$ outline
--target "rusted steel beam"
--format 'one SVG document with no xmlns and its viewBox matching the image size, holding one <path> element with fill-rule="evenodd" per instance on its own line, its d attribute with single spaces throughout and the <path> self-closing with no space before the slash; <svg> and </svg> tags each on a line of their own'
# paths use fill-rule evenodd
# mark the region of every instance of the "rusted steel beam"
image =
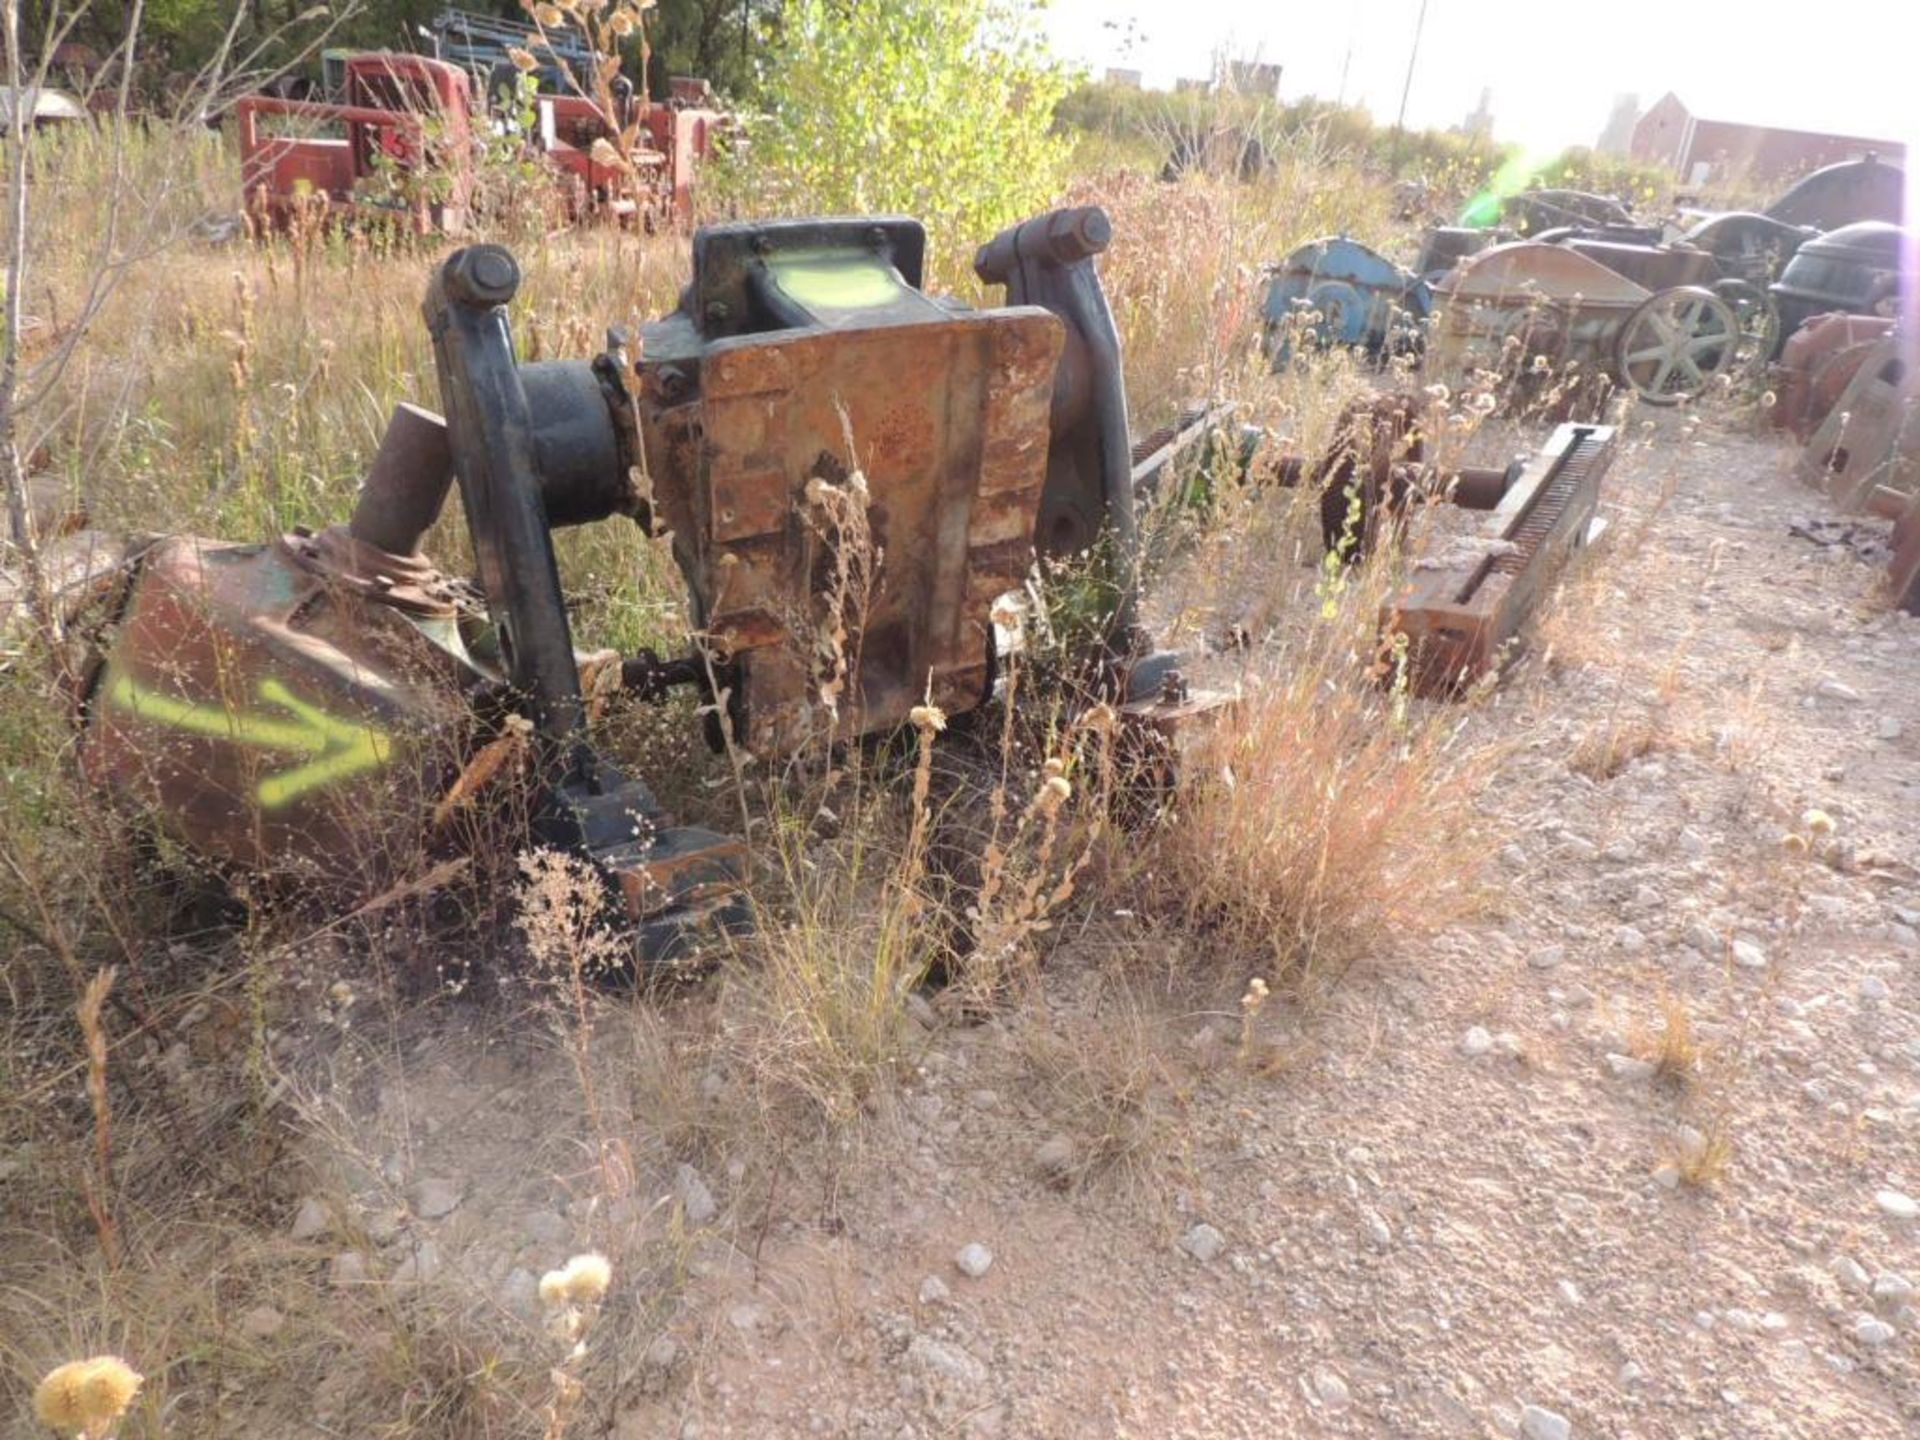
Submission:
<svg viewBox="0 0 1920 1440">
<path fill-rule="evenodd" d="M 1475 536 L 1419 563 L 1402 593 L 1381 608 L 1382 633 L 1398 647 L 1403 636 L 1407 678 L 1418 694 L 1448 696 L 1494 670 L 1509 644 L 1517 640 L 1570 557 L 1588 542 L 1595 520 L 1600 484 L 1617 451 L 1614 427 L 1566 424 L 1558 427 L 1544 449 L 1527 464 Z"/>
</svg>

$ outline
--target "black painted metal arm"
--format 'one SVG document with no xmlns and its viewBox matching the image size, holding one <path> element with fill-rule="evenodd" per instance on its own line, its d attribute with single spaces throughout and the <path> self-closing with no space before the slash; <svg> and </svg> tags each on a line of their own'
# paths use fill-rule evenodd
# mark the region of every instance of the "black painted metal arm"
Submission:
<svg viewBox="0 0 1920 1440">
<path fill-rule="evenodd" d="M 526 702 L 547 762 L 561 774 L 589 774 L 592 762 L 583 740 L 584 708 L 570 629 L 537 468 L 533 418 L 513 351 L 506 307 L 518 289 L 521 272 L 512 254 L 500 245 L 477 245 L 457 251 L 432 275 L 423 308 L 433 344 L 455 466 L 482 585 L 500 641 L 510 683 Z"/>
</svg>

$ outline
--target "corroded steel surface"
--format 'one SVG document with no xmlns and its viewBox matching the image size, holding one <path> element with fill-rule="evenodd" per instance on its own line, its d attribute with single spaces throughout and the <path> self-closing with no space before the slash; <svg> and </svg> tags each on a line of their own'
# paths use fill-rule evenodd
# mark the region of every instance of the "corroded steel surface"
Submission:
<svg viewBox="0 0 1920 1440">
<path fill-rule="evenodd" d="M 1436 370 L 1457 375 L 1512 366 L 1516 355 L 1543 356 L 1556 366 L 1574 360 L 1604 369 L 1618 329 L 1651 292 L 1594 260 L 1561 246 L 1524 241 L 1490 248 L 1465 259 L 1436 287 L 1438 315 L 1431 347 Z"/>
<path fill-rule="evenodd" d="M 1838 402 L 1814 432 L 1796 468 L 1797 479 L 1813 487 L 1825 489 L 1836 503 L 1847 509 L 1888 509 L 1892 497 L 1908 496 L 1920 490 L 1920 375 L 1898 336 L 1874 342 L 1861 357 L 1854 375 Z"/>
<path fill-rule="evenodd" d="M 1418 693 L 1443 696 L 1455 693 L 1492 672 L 1523 633 L 1540 602 L 1573 554 L 1586 544 L 1597 507 L 1600 484 L 1615 454 L 1616 433 L 1607 426 L 1561 425 L 1540 453 L 1531 459 L 1475 536 L 1419 563 L 1403 592 L 1381 609 L 1382 634 L 1396 646 L 1404 645 L 1407 679 Z"/>
<path fill-rule="evenodd" d="M 857 664 L 855 691 L 839 698 L 833 728 L 848 736 L 894 728 L 925 698 L 957 714 L 985 699 L 990 657 L 989 613 L 996 597 L 1019 587 L 1032 560 L 1034 522 L 1046 473 L 1048 420 L 1062 328 L 1042 311 L 968 313 L 928 323 L 826 333 L 801 331 L 718 348 L 705 366 L 703 493 L 684 496 L 697 574 L 709 585 L 707 634 L 741 669 L 749 749 L 777 754 L 823 729 L 811 634 L 827 581 L 832 508 L 815 488 L 864 484 L 878 576 L 848 647 Z"/>
<path fill-rule="evenodd" d="M 1896 522 L 1892 534 L 1893 554 L 1890 561 L 1888 579 L 1893 602 L 1908 613 L 1920 615 L 1920 495 L 1916 495 Z"/>
<path fill-rule="evenodd" d="M 177 537 L 157 542 L 144 556 L 89 697 L 78 759 L 88 780 L 151 814 L 177 839 L 211 857 L 252 869 L 289 870 L 316 878 L 373 884 L 404 859 L 389 842 L 418 843 L 415 824 L 442 768 L 456 763 L 468 711 L 453 685 L 461 665 L 462 645 L 452 618 L 418 619 L 334 585 L 302 555 L 311 542 L 297 537 L 269 545 L 237 545 Z"/>
<path fill-rule="evenodd" d="M 1891 333 L 1895 321 L 1889 318 L 1832 313 L 1809 319 L 1787 340 L 1777 363 L 1770 368 L 1769 381 L 1775 400 L 1768 418 L 1772 425 L 1789 430 L 1803 445 L 1833 409 L 1874 344 Z"/>
<path fill-rule="evenodd" d="M 1574 239 L 1565 242 L 1564 248 L 1605 265 L 1609 269 L 1650 291 L 1677 286 L 1709 284 L 1720 276 L 1715 257 L 1705 251 L 1675 246 L 1639 245 L 1600 240 Z"/>
</svg>

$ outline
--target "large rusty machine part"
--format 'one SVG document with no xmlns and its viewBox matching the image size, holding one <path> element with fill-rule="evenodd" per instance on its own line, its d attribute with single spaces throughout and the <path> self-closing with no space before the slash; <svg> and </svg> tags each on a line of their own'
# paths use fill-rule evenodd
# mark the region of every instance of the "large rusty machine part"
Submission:
<svg viewBox="0 0 1920 1440">
<path fill-rule="evenodd" d="M 1920 372 L 1906 338 L 1896 331 L 1866 347 L 1845 390 L 1812 435 L 1795 469 L 1800 482 L 1824 491 L 1843 509 L 1870 511 L 1890 518 L 1905 511 L 1909 497 L 1920 491 Z"/>
<path fill-rule="evenodd" d="M 1049 419 L 1050 449 L 1034 545 L 1045 559 L 1063 559 L 1086 554 L 1105 536 L 1112 542 L 1122 606 L 1113 619 L 1122 632 L 1131 627 L 1137 587 L 1137 544 L 1131 450 L 1118 333 L 1092 260 L 1111 243 L 1111 223 L 1097 206 L 1052 212 L 1009 228 L 978 250 L 974 271 L 985 283 L 1003 285 L 1012 304 L 1041 306 L 1061 320 L 1067 338 L 1053 382 Z"/>
<path fill-rule="evenodd" d="M 1544 360 L 1551 372 L 1563 372 L 1571 362 L 1635 390 L 1646 403 L 1666 405 L 1697 397 L 1736 362 L 1742 347 L 1742 328 L 1732 306 L 1711 291 L 1691 284 L 1651 291 L 1598 260 L 1566 246 L 1524 241 L 1490 248 L 1463 260 L 1436 288 L 1440 315 L 1432 348 L 1438 371 L 1470 376 L 1475 372 L 1511 373 L 1516 360 Z"/>
<path fill-rule="evenodd" d="M 757 755 L 785 754 L 828 730 L 843 740 L 898 727 L 921 702 L 958 714 L 984 704 L 992 686 L 991 606 L 1026 578 L 1047 474 L 1049 418 L 1063 327 L 1035 306 L 975 311 L 937 301 L 920 289 L 926 236 L 915 220 L 885 218 L 722 225 L 701 231 L 694 243 L 693 278 L 676 313 L 644 328 L 637 405 L 657 521 L 672 532 L 675 556 L 689 583 L 695 614 L 729 699 L 735 739 Z M 836 557 L 867 547 L 874 580 L 838 656 L 818 653 Z"/>
<path fill-rule="evenodd" d="M 1768 378 L 1774 401 L 1767 418 L 1771 425 L 1789 431 L 1803 446 L 1832 411 L 1875 345 L 1893 332 L 1894 319 L 1834 312 L 1809 318 L 1786 342 L 1776 363 L 1769 367 Z"/>
<path fill-rule="evenodd" d="M 124 587 L 83 707 L 83 772 L 183 843 L 223 864 L 365 889 L 452 845 L 469 811 L 593 864 L 649 960 L 683 955 L 712 931 L 746 923 L 743 844 L 673 822 L 646 787 L 598 751 L 553 547 L 554 529 L 625 516 L 671 541 L 696 621 L 689 653 L 594 663 L 594 696 L 609 676 L 644 702 L 688 686 L 703 693 L 717 739 L 765 757 L 896 730 L 924 702 L 958 715 L 988 702 L 997 678 L 995 603 L 1025 585 L 1036 556 L 1098 552 L 1111 564 L 1117 598 L 1092 670 L 1104 692 L 1138 728 L 1158 730 L 1222 703 L 1186 687 L 1173 656 L 1153 652 L 1133 622 L 1137 576 L 1134 492 L 1203 434 L 1204 411 L 1134 454 L 1128 440 L 1118 341 L 1093 262 L 1111 232 L 1101 211 L 1073 209 L 1015 226 L 980 251 L 979 271 L 1007 285 L 1014 305 L 976 310 L 921 290 L 925 235 L 917 221 L 892 217 L 724 225 L 699 232 L 680 308 L 644 328 L 637 363 L 618 331 L 595 359 L 516 363 L 508 315 L 521 275 L 510 252 L 489 244 L 458 250 L 433 272 L 424 301 L 445 418 L 407 405 L 396 410 L 348 523 L 255 546 L 172 537 L 149 546 Z M 471 582 L 442 573 L 420 546 L 457 483 L 478 573 Z"/>
<path fill-rule="evenodd" d="M 1521 467 L 1477 534 L 1417 563 L 1402 592 L 1381 608 L 1381 634 L 1404 663 L 1407 682 L 1416 693 L 1437 697 L 1455 695 L 1492 672 L 1516 642 L 1571 557 L 1594 538 L 1600 485 L 1617 449 L 1613 427 L 1567 424 L 1558 427 L 1544 448 Z"/>
</svg>

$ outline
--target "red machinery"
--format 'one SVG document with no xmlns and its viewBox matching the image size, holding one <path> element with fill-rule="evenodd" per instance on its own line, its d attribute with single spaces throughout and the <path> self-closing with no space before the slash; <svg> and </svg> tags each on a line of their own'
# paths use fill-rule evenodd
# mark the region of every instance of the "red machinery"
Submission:
<svg viewBox="0 0 1920 1440">
<path fill-rule="evenodd" d="M 370 52 L 347 57 L 345 104 L 310 102 L 265 95 L 242 96 L 234 105 L 240 136 L 243 184 L 248 209 L 280 228 L 297 212 L 312 206 L 324 214 L 370 212 L 402 217 L 415 233 L 459 232 L 466 223 L 471 196 L 473 135 L 471 80 L 454 65 L 404 53 Z M 263 133 L 262 116 L 285 116 L 335 133 L 307 135 Z"/>
<path fill-rule="evenodd" d="M 471 76 L 457 65 L 404 53 L 368 52 L 345 58 L 345 103 L 302 101 L 266 95 L 243 96 L 235 105 L 240 132 L 244 191 L 249 209 L 278 229 L 297 212 L 402 218 L 414 233 L 460 233 L 471 219 L 477 137 Z M 632 158 L 639 173 L 633 187 L 623 184 L 622 168 L 608 149 L 615 136 L 593 99 L 577 95 L 539 96 L 538 148 L 573 187 L 569 212 L 575 218 L 599 213 L 651 223 L 692 223 L 695 176 L 723 119 L 701 102 L 709 94 L 703 82 L 675 81 L 675 101 L 645 108 Z M 317 134 L 266 133 L 262 116 L 283 116 Z"/>
<path fill-rule="evenodd" d="M 667 105 L 649 104 L 640 117 L 640 137 L 645 146 L 633 156 L 641 172 L 635 190 L 643 197 L 640 205 L 621 195 L 619 168 L 594 157 L 594 141 L 613 139 L 598 106 L 586 97 L 575 95 L 540 96 L 545 154 L 557 167 L 580 183 L 588 210 L 606 209 L 625 223 L 640 209 L 644 221 L 690 225 L 693 218 L 694 186 L 699 165 L 709 156 L 723 116 L 704 105 L 684 104 L 680 97 L 684 86 L 706 95 L 705 82 L 675 80 L 675 100 Z"/>
</svg>

